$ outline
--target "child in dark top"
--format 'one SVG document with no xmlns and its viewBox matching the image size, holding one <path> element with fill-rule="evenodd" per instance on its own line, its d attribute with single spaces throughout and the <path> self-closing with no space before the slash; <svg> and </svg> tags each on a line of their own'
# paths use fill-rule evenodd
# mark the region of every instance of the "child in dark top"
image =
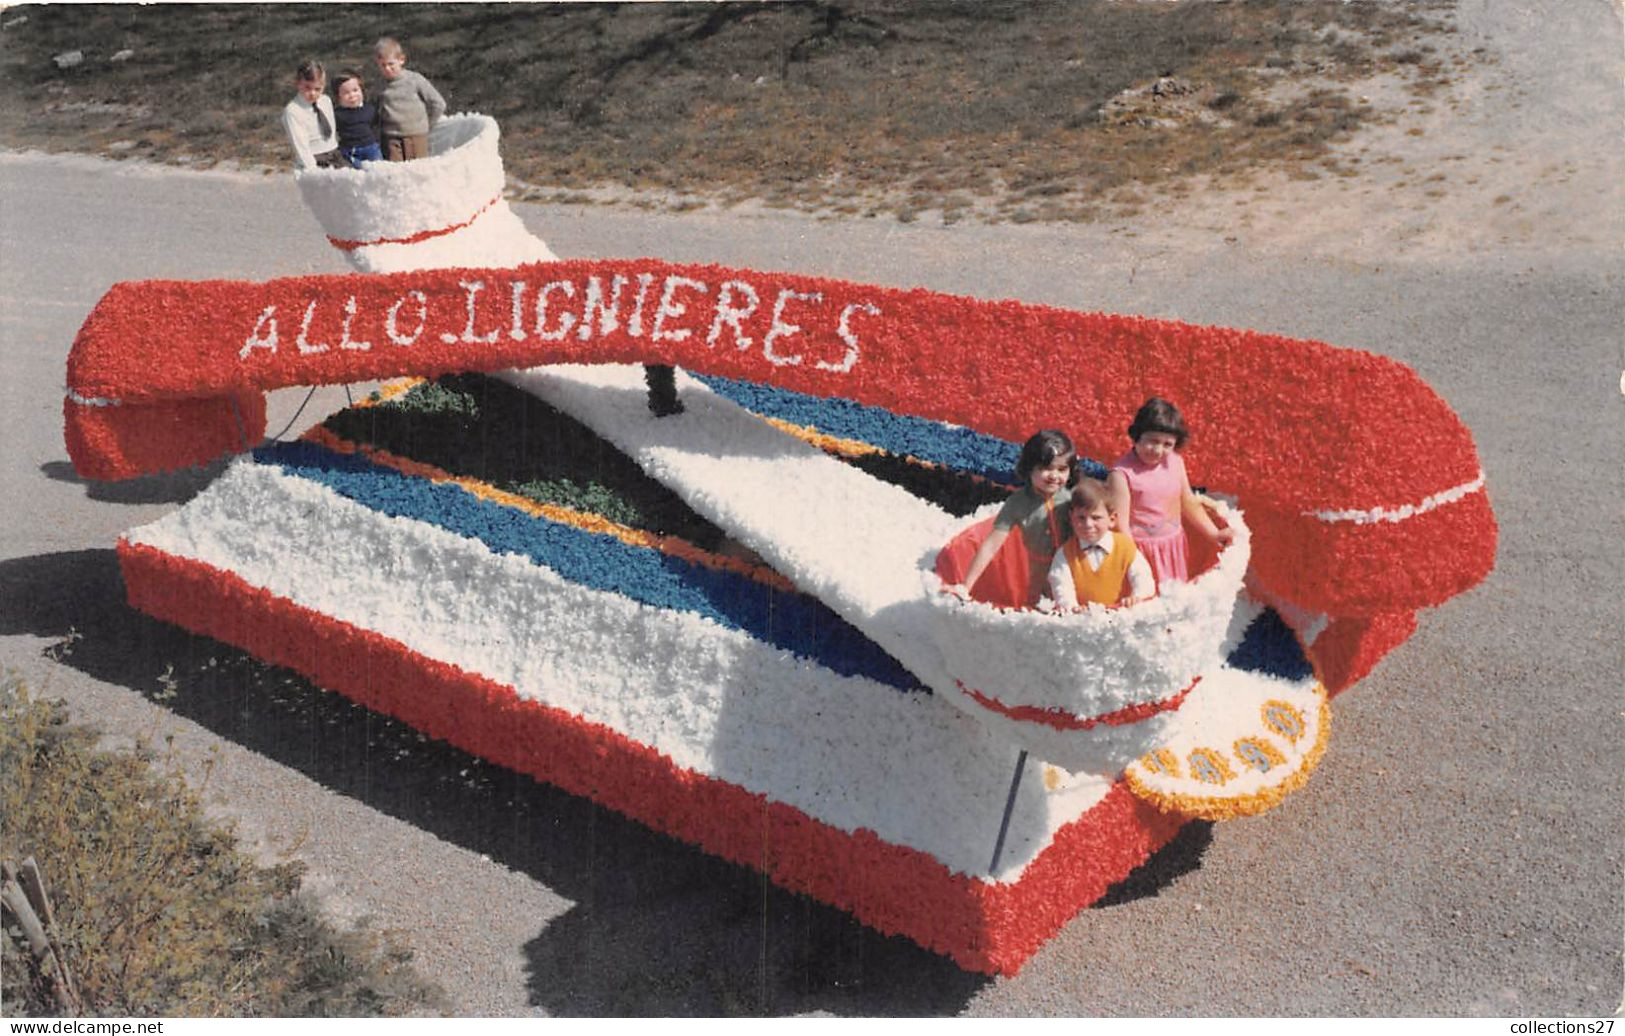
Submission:
<svg viewBox="0 0 1625 1036">
<path fill-rule="evenodd" d="M 360 168 L 364 161 L 381 161 L 383 157 L 378 138 L 378 114 L 374 105 L 365 102 L 361 75 L 354 71 L 344 71 L 335 78 L 337 138 L 340 152 L 353 168 Z"/>
</svg>

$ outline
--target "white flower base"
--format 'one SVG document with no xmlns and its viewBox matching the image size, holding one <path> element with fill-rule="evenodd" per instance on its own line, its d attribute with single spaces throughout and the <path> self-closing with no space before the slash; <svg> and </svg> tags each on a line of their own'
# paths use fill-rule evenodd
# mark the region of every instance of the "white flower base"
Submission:
<svg viewBox="0 0 1625 1036">
<path fill-rule="evenodd" d="M 995 734 L 930 695 L 905 693 L 864 678 L 844 677 L 762 641 L 693 614 L 643 605 L 617 594 L 582 587 L 523 557 L 495 554 L 482 544 L 419 520 L 386 516 L 311 481 L 244 457 L 183 509 L 128 534 L 128 541 L 233 573 L 258 589 L 391 640 L 648 745 L 687 770 L 738 785 L 844 831 L 872 830 L 889 842 L 925 852 L 957 873 L 1013 882 L 1059 827 L 1089 811 L 1110 788 L 1105 780 L 1024 781 L 997 874 L 987 871 L 1015 755 Z"/>
<path fill-rule="evenodd" d="M 361 169 L 310 169 L 295 175 L 304 200 L 330 239 L 345 252 L 347 260 L 361 272 L 386 273 L 429 268 L 506 266 L 557 259 L 543 242 L 530 233 L 503 199 L 505 175 L 498 147 L 500 132 L 494 119 L 480 114 L 456 114 L 440 119 L 430 136 L 431 157 L 411 161 L 365 163 Z"/>
</svg>

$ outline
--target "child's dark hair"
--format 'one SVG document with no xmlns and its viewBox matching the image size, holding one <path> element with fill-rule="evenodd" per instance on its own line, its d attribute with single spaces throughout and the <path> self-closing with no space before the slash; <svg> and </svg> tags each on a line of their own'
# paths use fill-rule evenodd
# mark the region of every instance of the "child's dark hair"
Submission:
<svg viewBox="0 0 1625 1036">
<path fill-rule="evenodd" d="M 1054 429 L 1046 429 L 1036 433 L 1024 444 L 1016 469 L 1017 478 L 1023 487 L 1030 485 L 1033 470 L 1047 466 L 1059 457 L 1071 455 L 1067 485 L 1071 485 L 1078 479 L 1078 466 L 1074 444 L 1064 432 Z"/>
<path fill-rule="evenodd" d="M 312 58 L 307 58 L 297 66 L 295 77 L 297 81 L 312 82 L 320 82 L 325 81 L 326 73 L 324 66 L 318 61 Z"/>
<path fill-rule="evenodd" d="M 361 72 L 354 69 L 345 69 L 336 73 L 331 84 L 332 91 L 336 95 L 339 89 L 347 82 L 351 80 L 361 81 L 365 85 Z"/>
<path fill-rule="evenodd" d="M 1104 507 L 1109 512 L 1114 511 L 1109 491 L 1105 482 L 1089 477 L 1081 477 L 1073 488 L 1070 497 L 1074 515 L 1092 513 L 1097 507 Z"/>
<path fill-rule="evenodd" d="M 1127 431 L 1132 441 L 1137 441 L 1142 435 L 1152 432 L 1159 432 L 1174 436 L 1176 449 L 1183 447 L 1189 435 L 1189 431 L 1177 407 L 1161 397 L 1151 397 L 1139 409 Z"/>
</svg>

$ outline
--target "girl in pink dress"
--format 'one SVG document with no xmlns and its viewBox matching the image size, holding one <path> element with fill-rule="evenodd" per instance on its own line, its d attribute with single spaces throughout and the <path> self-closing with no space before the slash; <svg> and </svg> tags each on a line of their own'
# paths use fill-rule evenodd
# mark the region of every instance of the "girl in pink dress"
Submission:
<svg viewBox="0 0 1625 1036">
<path fill-rule="evenodd" d="M 1156 396 L 1141 406 L 1127 432 L 1135 445 L 1111 466 L 1107 481 L 1118 530 L 1130 534 L 1142 555 L 1148 559 L 1159 589 L 1168 582 L 1189 580 L 1186 521 L 1219 548 L 1229 543 L 1234 534 L 1228 529 L 1219 529 L 1192 492 L 1179 450 L 1190 434 L 1176 406 Z"/>
</svg>

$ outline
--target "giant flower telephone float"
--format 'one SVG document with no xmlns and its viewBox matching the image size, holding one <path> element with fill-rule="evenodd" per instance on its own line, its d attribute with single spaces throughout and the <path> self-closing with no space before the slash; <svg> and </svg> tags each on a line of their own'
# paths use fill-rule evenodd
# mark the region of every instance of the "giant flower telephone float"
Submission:
<svg viewBox="0 0 1625 1036">
<path fill-rule="evenodd" d="M 1473 586 L 1493 565 L 1495 526 L 1471 436 L 1450 408 L 1406 366 L 1368 353 L 1252 332 L 659 259 L 557 260 L 505 205 L 495 122 L 469 114 L 442 120 L 426 161 L 298 174 L 305 201 L 359 274 L 248 281 L 133 282 L 114 285 L 86 319 L 67 363 L 66 442 L 85 477 L 124 479 L 247 451 L 190 504 L 121 538 L 118 553 L 134 607 L 238 646 L 470 751 L 578 793 L 984 972 L 1012 972 L 1064 923 L 1195 817 L 1222 818 L 1266 810 L 1303 781 L 1327 744 L 1330 695 L 1346 688 L 1414 630 L 1415 614 Z M 1006 608 L 941 592 L 961 575 L 948 544 L 966 521 L 849 461 L 865 453 L 997 479 L 1033 428 L 1065 427 L 1093 457 L 1119 452 L 1128 414 L 1153 393 L 1179 400 L 1197 433 L 1186 454 L 1234 539 L 1189 582 L 1133 607 L 1068 614 Z M 582 422 L 752 553 L 715 550 L 574 509 L 536 505 L 484 482 L 320 427 L 296 443 L 265 443 L 264 392 L 276 387 L 482 371 Z M 655 418 L 646 407 L 640 363 L 679 365 L 683 414 Z M 1033 394 L 1052 365 L 1092 372 L 1073 392 Z"/>
</svg>

